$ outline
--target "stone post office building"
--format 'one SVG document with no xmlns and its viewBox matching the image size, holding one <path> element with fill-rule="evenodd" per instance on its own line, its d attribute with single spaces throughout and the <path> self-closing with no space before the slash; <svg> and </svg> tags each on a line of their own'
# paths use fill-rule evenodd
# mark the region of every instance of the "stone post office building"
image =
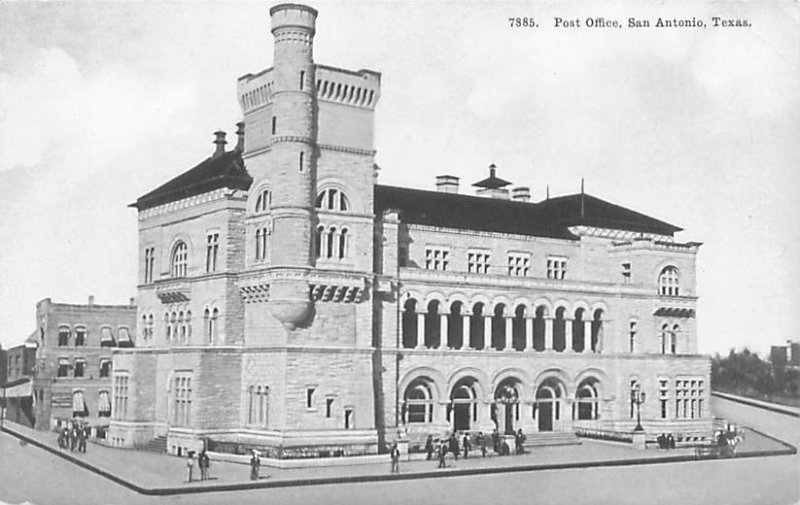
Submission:
<svg viewBox="0 0 800 505">
<path fill-rule="evenodd" d="M 172 452 L 196 450 L 207 440 L 217 447 L 259 448 L 276 457 L 369 453 L 401 435 L 416 438 L 453 431 L 524 430 L 531 439 L 588 429 L 630 433 L 637 421 L 631 389 L 647 393 L 640 415 L 648 433 L 672 432 L 688 439 L 709 436 L 709 358 L 697 354 L 695 264 L 699 243 L 678 243 L 673 236 L 681 228 L 582 193 L 531 203 L 527 187 L 513 187 L 492 167 L 486 179 L 475 183 L 477 196 L 462 194 L 457 176 L 439 176 L 433 191 L 378 185 L 372 123 L 380 95 L 380 74 L 370 70 L 347 70 L 316 64 L 312 53 L 317 11 L 304 5 L 282 4 L 270 9 L 274 46 L 273 67 L 238 79 L 238 99 L 244 116 L 233 149 L 226 149 L 225 133 L 217 132 L 212 156 L 136 201 L 139 227 L 139 286 L 136 347 L 115 352 L 112 443 L 122 446 L 144 445 L 160 438 Z"/>
</svg>

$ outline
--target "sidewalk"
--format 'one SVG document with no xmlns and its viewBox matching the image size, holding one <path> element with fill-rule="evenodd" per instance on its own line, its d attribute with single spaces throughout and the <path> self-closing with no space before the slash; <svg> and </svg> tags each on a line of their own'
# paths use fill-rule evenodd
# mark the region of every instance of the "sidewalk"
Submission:
<svg viewBox="0 0 800 505">
<path fill-rule="evenodd" d="M 712 391 L 712 395 L 732 401 L 748 405 L 765 409 L 771 411 L 788 415 L 795 417 L 800 417 L 800 408 L 768 402 L 751 398 L 716 391 Z"/>
<path fill-rule="evenodd" d="M 449 455 L 446 469 L 438 469 L 436 460 L 426 461 L 423 455 L 414 455 L 401 461 L 399 474 L 389 474 L 390 462 L 387 454 L 384 463 L 368 465 L 334 466 L 292 469 L 261 468 L 261 478 L 257 481 L 249 480 L 250 466 L 236 463 L 212 461 L 210 472 L 211 480 L 188 482 L 187 458 L 136 450 L 110 448 L 92 443 L 85 454 L 57 449 L 56 433 L 35 431 L 28 428 L 7 422 L 5 431 L 47 450 L 142 494 L 155 495 L 167 495 L 213 491 L 223 491 L 261 487 L 275 487 L 403 479 L 411 479 L 478 474 L 659 463 L 690 461 L 695 459 L 695 451 L 691 448 L 666 451 L 655 449 L 636 451 L 627 445 L 583 439 L 580 445 L 541 447 L 522 455 L 481 457 L 472 453 L 469 459 L 455 461 Z M 749 450 L 754 455 L 786 454 L 790 450 L 778 442 L 751 431 L 737 453 L 737 457 L 747 457 Z M 199 471 L 194 460 L 193 477 L 199 479 Z"/>
</svg>

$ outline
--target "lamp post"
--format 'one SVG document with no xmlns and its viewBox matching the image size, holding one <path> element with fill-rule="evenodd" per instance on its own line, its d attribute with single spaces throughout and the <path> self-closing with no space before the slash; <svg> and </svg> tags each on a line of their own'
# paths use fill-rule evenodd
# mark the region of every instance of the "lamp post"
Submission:
<svg viewBox="0 0 800 505">
<path fill-rule="evenodd" d="M 644 431 L 641 424 L 640 409 L 641 405 L 645 402 L 646 397 L 646 393 L 641 390 L 641 385 L 637 383 L 631 388 L 631 403 L 636 405 L 637 413 L 637 425 L 633 431 L 638 432 Z"/>
</svg>

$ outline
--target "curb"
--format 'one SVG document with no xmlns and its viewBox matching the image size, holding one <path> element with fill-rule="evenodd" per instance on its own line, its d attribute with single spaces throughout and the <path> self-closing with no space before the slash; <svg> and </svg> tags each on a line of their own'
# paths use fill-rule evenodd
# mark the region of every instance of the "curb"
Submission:
<svg viewBox="0 0 800 505">
<path fill-rule="evenodd" d="M 711 395 L 730 401 L 765 410 L 781 414 L 800 418 L 800 413 L 789 410 L 773 404 L 766 404 L 765 402 L 757 401 L 743 397 L 727 393 L 711 391 Z"/>
<path fill-rule="evenodd" d="M 599 468 L 706 461 L 719 459 L 712 457 L 698 457 L 694 455 L 669 456 L 661 458 L 642 458 L 571 463 L 560 463 L 506 467 L 459 469 L 440 472 L 416 472 L 405 474 L 390 474 L 336 477 L 326 477 L 262 482 L 210 485 L 194 487 L 183 486 L 171 487 L 144 488 L 84 461 L 31 438 L 3 427 L 2 431 L 84 468 L 140 494 L 150 496 L 166 496 L 227 491 L 239 491 L 272 488 L 389 481 L 399 481 L 477 475 L 575 469 Z M 781 443 L 786 449 L 738 454 L 729 459 L 793 455 L 797 453 L 797 449 L 792 445 L 765 434 L 758 433 Z"/>
</svg>

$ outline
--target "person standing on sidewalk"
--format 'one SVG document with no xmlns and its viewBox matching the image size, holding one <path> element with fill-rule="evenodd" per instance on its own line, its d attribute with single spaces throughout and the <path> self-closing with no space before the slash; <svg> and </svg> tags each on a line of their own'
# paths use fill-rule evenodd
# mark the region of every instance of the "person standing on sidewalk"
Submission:
<svg viewBox="0 0 800 505">
<path fill-rule="evenodd" d="M 455 432 L 453 432 L 450 437 L 449 442 L 449 446 L 450 452 L 452 452 L 456 461 L 458 460 L 459 452 L 459 445 L 457 437 Z"/>
<path fill-rule="evenodd" d="M 479 432 L 477 436 L 477 440 L 476 441 L 478 445 L 480 448 L 482 455 L 482 457 L 486 458 L 487 449 L 486 442 L 486 438 L 482 432 Z"/>
<path fill-rule="evenodd" d="M 471 450 L 471 443 L 469 437 L 469 435 L 465 433 L 462 444 L 463 446 L 464 459 L 467 459 L 469 455 L 469 451 Z"/>
<path fill-rule="evenodd" d="M 392 446 L 390 451 L 391 465 L 391 473 L 399 473 L 399 465 L 400 453 L 397 442 L 394 442 Z"/>
<path fill-rule="evenodd" d="M 188 481 L 189 482 L 191 483 L 193 479 L 193 456 L 192 452 L 189 452 L 188 457 L 187 463 Z"/>
<path fill-rule="evenodd" d="M 432 435 L 429 435 L 426 441 L 425 447 L 427 455 L 426 459 L 431 460 L 433 456 L 434 449 L 433 444 L 433 439 Z"/>
<path fill-rule="evenodd" d="M 447 442 L 444 440 L 442 440 L 438 447 L 438 458 L 439 464 L 438 468 L 446 468 L 446 462 L 445 460 L 448 449 Z"/>
<path fill-rule="evenodd" d="M 255 481 L 259 479 L 259 475 L 260 461 L 257 451 L 254 450 L 250 461 L 251 469 L 251 473 L 250 478 Z"/>
</svg>

